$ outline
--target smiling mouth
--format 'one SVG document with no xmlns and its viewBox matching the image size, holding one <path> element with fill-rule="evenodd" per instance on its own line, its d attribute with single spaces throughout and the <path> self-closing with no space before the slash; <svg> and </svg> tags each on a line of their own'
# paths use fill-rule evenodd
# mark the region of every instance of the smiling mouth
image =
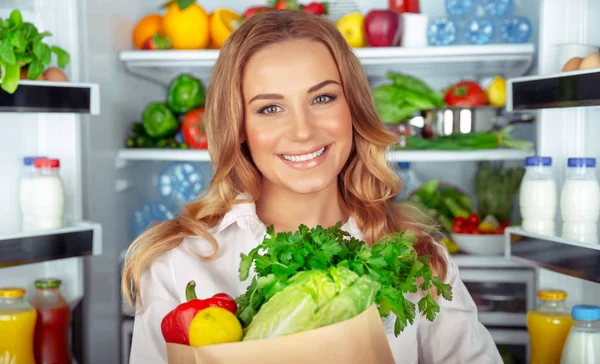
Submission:
<svg viewBox="0 0 600 364">
<path fill-rule="evenodd" d="M 330 145 L 327 145 L 322 147 L 316 151 L 311 153 L 301 154 L 295 154 L 291 155 L 285 154 L 280 154 L 280 157 L 287 161 L 295 163 L 300 162 L 310 161 L 311 160 L 317 158 L 323 154 L 328 149 Z"/>
</svg>

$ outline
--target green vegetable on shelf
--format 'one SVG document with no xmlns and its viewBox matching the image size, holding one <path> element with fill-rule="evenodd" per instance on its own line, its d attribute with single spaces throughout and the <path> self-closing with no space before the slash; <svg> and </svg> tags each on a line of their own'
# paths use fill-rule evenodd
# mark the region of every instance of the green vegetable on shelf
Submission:
<svg viewBox="0 0 600 364">
<path fill-rule="evenodd" d="M 39 78 L 44 71 L 44 67 L 50 65 L 52 60 L 52 52 L 57 56 L 57 62 L 59 67 L 64 69 L 70 60 L 69 53 L 57 46 L 50 46 L 43 42 L 42 39 L 53 34 L 49 32 L 39 33 L 37 29 L 32 23 L 24 22 L 20 11 L 17 9 L 12 11 L 7 19 L 0 19 L 0 87 L 8 93 L 13 94 L 18 87 L 20 76 L 20 71 L 22 67 L 27 66 L 27 78 L 31 80 L 35 80 Z"/>
<path fill-rule="evenodd" d="M 132 122 L 130 126 L 132 132 L 136 135 L 147 135 L 145 130 L 143 124 L 139 122 Z"/>
<path fill-rule="evenodd" d="M 523 167 L 518 167 L 505 169 L 502 162 L 479 162 L 478 169 L 475 179 L 475 191 L 478 202 L 478 209 L 481 216 L 491 215 L 501 222 L 510 221 L 510 217 L 514 206 L 515 198 L 525 171 Z"/>
<path fill-rule="evenodd" d="M 405 136 L 407 144 L 403 146 L 399 144 L 395 147 L 398 149 L 435 150 L 477 150 L 494 149 L 503 147 L 523 150 L 529 152 L 533 150 L 533 143 L 529 141 L 519 140 L 513 139 L 510 133 L 514 130 L 515 126 L 509 126 L 498 132 L 473 133 L 463 134 L 454 134 L 447 136 L 427 139 L 415 136 Z"/>
<path fill-rule="evenodd" d="M 462 217 L 466 218 L 468 217 L 470 212 L 465 209 L 458 204 L 455 200 L 449 197 L 447 197 L 443 199 L 443 201 L 444 205 L 450 210 L 454 217 Z"/>
<path fill-rule="evenodd" d="M 154 138 L 161 138 L 172 137 L 177 133 L 178 123 L 175 117 L 165 104 L 156 102 L 148 104 L 142 115 L 142 122 L 145 132 L 150 136 Z"/>
<path fill-rule="evenodd" d="M 442 94 L 436 91 L 430 87 L 424 82 L 418 78 L 397 72 L 393 72 L 389 71 L 386 75 L 387 78 L 393 81 L 394 85 L 398 87 L 417 92 L 424 97 L 428 98 L 435 106 L 440 107 L 445 105 Z"/>
<path fill-rule="evenodd" d="M 167 103 L 168 107 L 174 112 L 178 114 L 184 114 L 194 109 L 204 106 L 205 98 L 205 90 L 200 80 L 186 74 L 182 74 L 172 80 L 168 88 Z"/>
</svg>

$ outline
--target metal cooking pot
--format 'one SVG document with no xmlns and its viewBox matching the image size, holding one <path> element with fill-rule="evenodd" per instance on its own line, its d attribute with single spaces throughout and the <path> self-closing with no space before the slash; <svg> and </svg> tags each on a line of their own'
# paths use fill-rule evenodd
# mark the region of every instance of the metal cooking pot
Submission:
<svg viewBox="0 0 600 364">
<path fill-rule="evenodd" d="M 535 119 L 532 113 L 506 113 L 502 114 L 503 108 L 490 106 L 482 106 L 480 107 L 450 107 L 430 109 L 421 111 L 421 115 L 411 118 L 408 122 L 410 126 L 420 129 L 423 137 L 428 138 L 439 136 L 446 136 L 457 133 L 472 133 L 487 132 L 497 128 L 501 128 L 510 124 L 526 122 L 531 122 Z"/>
</svg>

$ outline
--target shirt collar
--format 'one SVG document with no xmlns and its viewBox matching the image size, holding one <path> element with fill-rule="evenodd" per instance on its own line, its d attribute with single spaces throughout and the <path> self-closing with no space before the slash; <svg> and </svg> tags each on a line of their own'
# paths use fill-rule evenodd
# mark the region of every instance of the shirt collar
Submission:
<svg viewBox="0 0 600 364">
<path fill-rule="evenodd" d="M 232 207 L 230 211 L 226 213 L 219 223 L 212 229 L 211 233 L 214 235 L 219 233 L 235 223 L 241 228 L 249 232 L 259 241 L 263 239 L 266 232 L 266 227 L 256 214 L 256 206 L 254 202 L 245 202 L 241 203 L 235 203 Z M 358 227 L 354 219 L 351 215 L 347 221 L 341 228 L 346 231 L 356 238 L 364 241 L 364 236 Z M 235 200 L 250 200 L 252 196 L 248 193 L 244 193 L 237 196 Z"/>
</svg>

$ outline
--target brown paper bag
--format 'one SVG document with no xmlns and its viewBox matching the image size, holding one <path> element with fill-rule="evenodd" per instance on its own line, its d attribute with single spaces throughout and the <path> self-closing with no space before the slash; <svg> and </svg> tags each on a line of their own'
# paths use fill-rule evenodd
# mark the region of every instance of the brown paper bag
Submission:
<svg viewBox="0 0 600 364">
<path fill-rule="evenodd" d="M 168 362 L 175 364 L 218 364 L 231 363 L 254 364 L 304 364 L 308 363 L 315 364 L 328 363 L 363 364 L 389 363 L 393 364 L 394 360 L 382 322 L 375 305 L 354 318 L 332 325 L 296 334 L 266 339 L 214 345 L 194 348 L 189 346 L 167 343 Z"/>
</svg>

